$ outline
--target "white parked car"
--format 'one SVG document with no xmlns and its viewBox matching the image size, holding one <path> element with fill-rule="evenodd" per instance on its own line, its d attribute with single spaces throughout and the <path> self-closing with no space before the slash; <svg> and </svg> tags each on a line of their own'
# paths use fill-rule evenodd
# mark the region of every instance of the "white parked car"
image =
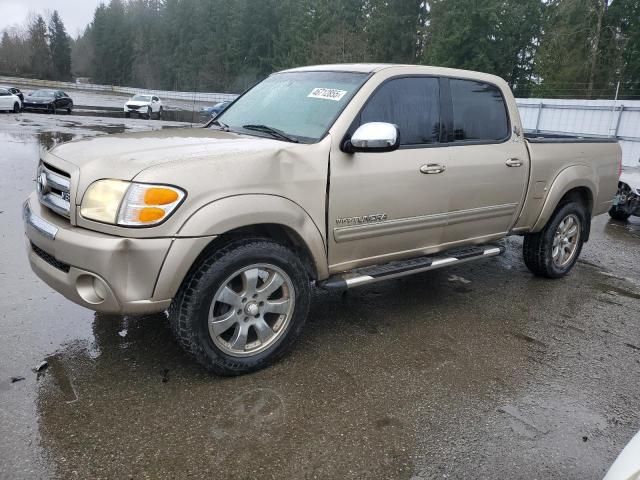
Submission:
<svg viewBox="0 0 640 480">
<path fill-rule="evenodd" d="M 12 94 L 9 90 L 4 88 L 0 88 L 0 110 L 12 111 L 15 113 L 19 113 L 22 107 L 22 103 L 20 99 L 17 95 Z"/>
<path fill-rule="evenodd" d="M 163 110 L 162 102 L 156 95 L 138 94 L 129 99 L 124 106 L 124 111 L 127 118 L 133 113 L 151 118 L 152 114 L 156 113 L 158 114 L 158 118 L 162 116 Z"/>
</svg>

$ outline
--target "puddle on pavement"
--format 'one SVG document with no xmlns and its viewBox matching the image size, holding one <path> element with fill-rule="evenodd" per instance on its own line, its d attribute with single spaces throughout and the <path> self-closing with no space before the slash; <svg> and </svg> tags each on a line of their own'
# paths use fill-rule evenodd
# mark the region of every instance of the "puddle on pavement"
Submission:
<svg viewBox="0 0 640 480">
<path fill-rule="evenodd" d="M 37 134 L 38 141 L 41 146 L 46 149 L 50 149 L 59 144 L 72 140 L 76 136 L 70 133 L 54 132 L 41 132 Z"/>
<path fill-rule="evenodd" d="M 514 459 L 525 470 L 583 465 L 586 475 L 563 471 L 563 478 L 591 478 L 622 446 L 632 424 L 637 430 L 637 391 L 629 378 L 637 378 L 638 364 L 628 364 L 629 352 L 637 344 L 627 310 L 614 303 L 600 309 L 598 297 L 609 291 L 636 301 L 635 292 L 606 284 L 597 269 L 581 266 L 568 279 L 551 282 L 533 278 L 522 266 L 519 239 L 511 240 L 509 253 L 494 263 L 465 266 L 391 282 L 340 295 L 318 292 L 302 336 L 291 354 L 270 369 L 230 380 L 211 376 L 180 351 L 171 337 L 164 314 L 137 318 L 91 314 L 54 293 L 28 271 L 23 252 L 19 204 L 31 189 L 39 148 L 82 137 L 129 130 L 125 124 L 84 124 L 70 117 L 57 126 L 43 116 L 42 124 L 65 130 L 54 134 L 40 131 L 24 118 L 22 130 L 0 133 L 3 154 L 0 164 L 11 172 L 0 183 L 6 252 L 0 268 L 1 305 L 8 314 L 0 346 L 9 353 L 7 362 L 0 363 L 1 424 L 12 434 L 0 439 L 0 451 L 16 459 L 12 466 L 31 469 L 42 458 L 43 477 L 179 478 L 199 471 L 222 477 L 341 478 L 349 471 L 362 478 L 405 478 L 424 469 L 424 478 L 460 478 L 472 470 L 477 477 L 510 478 Z M 636 249 L 637 219 L 629 231 L 626 226 L 600 223 L 593 246 L 604 238 L 619 246 L 623 237 Z M 46 358 L 51 365 L 38 379 L 29 368 Z M 600 332 L 616 328 L 625 339 L 607 340 Z M 12 385 L 3 379 L 22 374 L 27 380 Z M 611 262 L 621 260 L 620 250 L 610 249 Z M 474 286 L 462 296 L 460 286 Z"/>
<path fill-rule="evenodd" d="M 631 217 L 625 222 L 621 222 L 610 219 L 606 227 L 606 233 L 614 238 L 618 238 L 625 235 L 630 235 L 635 238 L 640 239 L 640 217 Z"/>
</svg>

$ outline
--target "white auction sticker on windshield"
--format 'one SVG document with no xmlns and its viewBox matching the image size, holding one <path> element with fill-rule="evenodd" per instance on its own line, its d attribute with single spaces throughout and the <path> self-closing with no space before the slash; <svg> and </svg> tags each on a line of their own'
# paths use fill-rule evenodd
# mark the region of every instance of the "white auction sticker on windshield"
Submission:
<svg viewBox="0 0 640 480">
<path fill-rule="evenodd" d="M 340 101 L 348 92 L 343 90 L 326 88 L 314 88 L 307 98 L 312 98 L 323 99 L 327 100 Z"/>
</svg>

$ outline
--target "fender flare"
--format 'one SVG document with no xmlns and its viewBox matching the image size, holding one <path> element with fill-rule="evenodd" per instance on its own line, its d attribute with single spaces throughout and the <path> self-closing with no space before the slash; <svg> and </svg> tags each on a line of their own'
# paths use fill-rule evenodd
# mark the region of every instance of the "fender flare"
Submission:
<svg viewBox="0 0 640 480">
<path fill-rule="evenodd" d="M 212 202 L 199 209 L 183 224 L 176 237 L 208 237 L 220 235 L 242 227 L 264 224 L 274 224 L 284 226 L 295 232 L 306 246 L 315 267 L 319 280 L 328 277 L 328 260 L 324 238 L 320 230 L 309 214 L 298 204 L 286 198 L 274 195 L 262 194 L 245 194 L 222 198 Z"/>
<path fill-rule="evenodd" d="M 553 214 L 562 198 L 570 191 L 577 188 L 585 188 L 590 192 L 591 198 L 591 202 L 589 214 L 591 215 L 598 196 L 598 192 L 597 179 L 591 167 L 584 165 L 574 165 L 566 168 L 559 173 L 553 181 L 539 216 L 531 230 L 535 233 L 543 229 Z"/>
</svg>

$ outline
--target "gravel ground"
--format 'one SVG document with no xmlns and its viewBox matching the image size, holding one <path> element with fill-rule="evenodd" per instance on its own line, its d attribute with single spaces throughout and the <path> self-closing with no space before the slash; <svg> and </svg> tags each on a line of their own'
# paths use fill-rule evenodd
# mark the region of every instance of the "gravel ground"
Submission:
<svg viewBox="0 0 640 480">
<path fill-rule="evenodd" d="M 522 263 L 520 237 L 506 240 L 507 253 L 502 257 L 370 286 L 344 294 L 316 292 L 306 328 L 294 351 L 271 369 L 229 380 L 210 376 L 183 355 L 172 340 L 163 314 L 139 318 L 99 315 L 70 303 L 36 278 L 27 265 L 20 213 L 21 203 L 32 188 L 39 149 L 79 136 L 180 126 L 169 122 L 26 114 L 0 116 L 0 226 L 0 329 L 0 478 L 380 478 L 429 479 L 434 478 L 599 479 L 640 425 L 640 217 L 621 225 L 602 215 L 594 220 L 592 237 L 572 275 L 552 282 L 531 276 Z M 46 360 L 49 367 L 36 375 L 31 368 Z"/>
</svg>

